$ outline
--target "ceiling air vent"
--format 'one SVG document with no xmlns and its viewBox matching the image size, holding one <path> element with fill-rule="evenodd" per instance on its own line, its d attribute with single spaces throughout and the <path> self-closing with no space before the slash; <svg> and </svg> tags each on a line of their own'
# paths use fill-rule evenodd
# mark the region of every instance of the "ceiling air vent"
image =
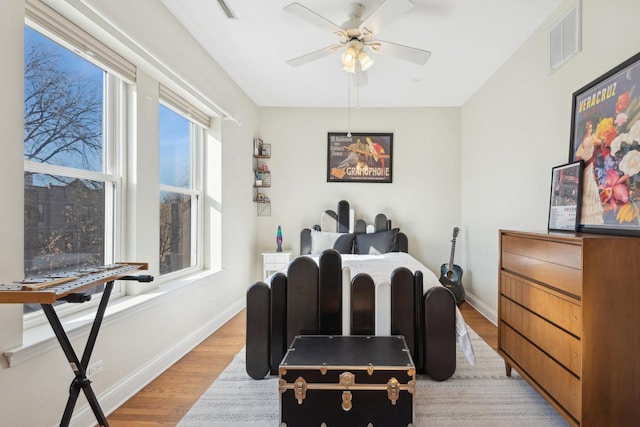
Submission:
<svg viewBox="0 0 640 427">
<path fill-rule="evenodd" d="M 548 39 L 549 71 L 550 73 L 556 70 L 574 56 L 580 51 L 580 1 L 578 0 L 574 4 L 549 30 Z"/>
<path fill-rule="evenodd" d="M 226 2 L 223 0 L 217 0 L 221 8 L 228 19 L 237 19 L 237 17 Z"/>
</svg>

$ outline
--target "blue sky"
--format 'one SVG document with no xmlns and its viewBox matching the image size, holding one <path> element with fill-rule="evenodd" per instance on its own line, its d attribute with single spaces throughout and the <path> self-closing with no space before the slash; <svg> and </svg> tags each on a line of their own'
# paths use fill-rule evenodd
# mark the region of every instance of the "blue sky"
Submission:
<svg viewBox="0 0 640 427">
<path fill-rule="evenodd" d="M 53 52 L 57 57 L 57 61 L 56 65 L 57 69 L 65 72 L 72 81 L 78 80 L 76 77 L 82 76 L 87 79 L 89 87 L 86 93 L 91 93 L 102 106 L 103 95 L 102 91 L 104 76 L 105 74 L 103 70 L 34 30 L 25 25 L 25 61 L 33 46 L 42 46 L 45 50 Z M 58 165 L 85 169 L 87 167 L 79 160 L 74 156 L 66 155 L 63 153 L 49 160 L 48 163 Z M 94 171 L 102 171 L 102 151 L 91 157 L 88 169 Z M 25 98 L 29 95 L 28 91 L 31 86 L 25 83 Z M 97 131 L 101 133 L 101 128 Z"/>
<path fill-rule="evenodd" d="M 189 135 L 190 131 L 189 126 L 189 121 L 161 104 L 159 108 L 160 136 L 160 174 L 161 184 L 170 185 L 185 188 L 189 188 L 189 164 L 190 152 Z"/>
<path fill-rule="evenodd" d="M 190 152 L 189 135 L 190 131 L 188 120 L 166 107 L 159 105 L 159 112 L 160 164 L 161 184 L 183 187 L 189 187 L 189 164 Z M 29 52 L 34 45 L 41 45 L 55 52 L 58 56 L 57 69 L 76 75 L 81 74 L 88 77 L 91 81 L 95 83 L 97 88 L 102 88 L 105 72 L 85 59 L 25 25 L 25 53 Z M 72 167 L 85 168 L 70 156 L 60 156 L 49 163 Z M 102 169 L 102 163 L 100 158 L 96 158 L 90 165 L 89 170 L 99 171 Z M 102 101 L 102 91 L 98 90 L 98 95 Z"/>
</svg>

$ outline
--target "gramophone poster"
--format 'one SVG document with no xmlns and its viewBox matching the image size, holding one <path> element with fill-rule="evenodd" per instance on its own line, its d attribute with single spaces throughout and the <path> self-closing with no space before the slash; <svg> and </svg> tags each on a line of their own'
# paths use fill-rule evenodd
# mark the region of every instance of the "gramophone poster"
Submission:
<svg viewBox="0 0 640 427">
<path fill-rule="evenodd" d="M 349 133 L 329 132 L 328 137 L 327 176 L 327 182 L 359 182 L 392 183 L 392 159 L 393 133 Z"/>
</svg>

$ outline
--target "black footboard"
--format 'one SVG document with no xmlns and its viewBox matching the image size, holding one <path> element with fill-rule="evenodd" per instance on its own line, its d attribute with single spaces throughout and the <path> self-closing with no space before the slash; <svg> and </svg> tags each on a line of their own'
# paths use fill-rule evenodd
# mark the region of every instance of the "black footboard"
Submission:
<svg viewBox="0 0 640 427">
<path fill-rule="evenodd" d="M 271 314 L 270 337 L 270 365 L 272 374 L 276 374 L 280 363 L 287 349 L 286 319 L 287 307 L 287 276 L 282 273 L 277 273 L 272 277 L 271 284 Z"/>
<path fill-rule="evenodd" d="M 269 286 L 262 282 L 255 283 L 247 291 L 246 371 L 254 379 L 264 378 L 269 372 L 275 374 L 288 346 L 296 335 L 314 334 L 331 335 L 342 335 L 342 268 L 340 254 L 334 250 L 327 250 L 320 258 L 320 267 L 309 257 L 298 257 L 290 264 L 286 275 L 280 272 L 274 275 Z M 431 288 L 423 295 L 423 275 L 419 271 L 414 274 L 406 268 L 398 268 L 392 274 L 390 280 L 391 285 L 390 330 L 392 335 L 403 335 L 411 353 L 417 371 L 426 374 L 439 381 L 446 380 L 455 372 L 456 364 L 456 307 L 454 295 L 442 285 Z M 350 327 L 352 335 L 375 335 L 376 290 L 372 278 L 366 274 L 357 274 L 351 281 Z"/>
<path fill-rule="evenodd" d="M 339 253 L 335 251 L 326 251 L 321 256 L 319 262 L 319 286 L 318 290 L 319 294 L 318 333 L 324 335 L 342 335 L 342 259 Z"/>
<path fill-rule="evenodd" d="M 443 381 L 451 377 L 456 370 L 456 339 L 455 312 L 456 306 L 454 294 L 442 285 L 428 289 L 424 296 L 425 334 L 425 371 L 433 380 Z"/>
<path fill-rule="evenodd" d="M 270 372 L 269 349 L 271 312 L 270 307 L 270 301 L 271 289 L 263 282 L 256 282 L 247 290 L 246 329 L 246 371 L 253 379 L 262 379 Z"/>
<path fill-rule="evenodd" d="M 286 321 L 287 337 L 287 345 L 291 343 L 296 335 L 317 334 L 318 330 L 318 267 L 313 259 L 306 257 L 298 257 L 289 266 L 287 274 L 288 278 L 287 297 L 287 317 Z"/>
<path fill-rule="evenodd" d="M 351 302 L 350 306 L 351 310 L 351 327 L 350 325 L 351 335 L 375 335 L 375 285 L 372 278 L 369 275 L 361 273 L 352 278 L 351 285 Z"/>
<path fill-rule="evenodd" d="M 403 335 L 410 350 L 417 370 L 421 370 L 416 357 L 416 348 L 419 341 L 416 332 L 416 313 L 417 305 L 415 299 L 416 296 L 414 274 L 408 269 L 403 267 L 393 270 L 391 277 L 391 335 Z M 422 289 L 422 284 L 420 281 L 420 289 Z"/>
</svg>

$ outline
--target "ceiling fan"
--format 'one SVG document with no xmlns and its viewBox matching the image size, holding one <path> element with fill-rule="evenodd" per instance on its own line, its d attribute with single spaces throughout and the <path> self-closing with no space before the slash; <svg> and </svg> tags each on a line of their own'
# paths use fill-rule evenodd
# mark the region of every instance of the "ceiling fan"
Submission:
<svg viewBox="0 0 640 427">
<path fill-rule="evenodd" d="M 334 33 L 338 36 L 339 44 L 329 46 L 286 61 L 290 65 L 296 67 L 324 57 L 336 52 L 342 51 L 341 58 L 344 71 L 364 77 L 363 72 L 371 68 L 374 62 L 367 54 L 367 50 L 374 53 L 388 56 L 420 65 L 425 65 L 432 52 L 416 48 L 376 39 L 373 38 L 383 27 L 413 8 L 413 3 L 409 0 L 385 0 L 363 21 L 365 6 L 359 3 L 352 3 L 349 7 L 349 19 L 340 26 L 297 2 L 292 3 L 284 7 L 285 11 L 299 17 L 320 28 Z"/>
</svg>

